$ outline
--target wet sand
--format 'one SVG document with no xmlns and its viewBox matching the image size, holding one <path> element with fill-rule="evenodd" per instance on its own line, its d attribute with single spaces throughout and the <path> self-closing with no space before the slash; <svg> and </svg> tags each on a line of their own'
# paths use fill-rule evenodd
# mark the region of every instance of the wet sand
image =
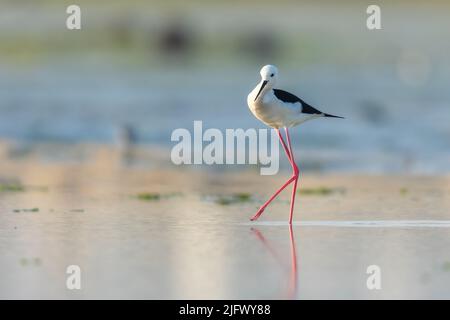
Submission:
<svg viewBox="0 0 450 320">
<path fill-rule="evenodd" d="M 276 176 L 260 176 L 255 168 L 220 173 L 202 169 L 162 167 L 151 161 L 147 165 L 126 166 L 116 152 L 104 147 L 93 153 L 85 152 L 80 161 L 60 160 L 53 155 L 46 159 L 44 151 L 13 157 L 8 146 L 2 145 L 0 154 L 0 298 L 50 298 L 73 299 L 85 298 L 220 299 L 240 298 L 253 299 L 367 298 L 372 299 L 407 298 L 450 298 L 450 177 L 338 175 L 304 173 L 301 179 L 294 224 L 291 230 L 287 224 L 290 192 L 285 192 L 265 212 L 258 222 L 252 223 L 248 219 L 271 193 L 288 178 L 289 172 L 281 172 Z M 82 270 L 82 290 L 66 289 L 66 267 L 77 264 Z M 382 290 L 368 290 L 366 269 L 370 264 L 381 267 Z"/>
</svg>

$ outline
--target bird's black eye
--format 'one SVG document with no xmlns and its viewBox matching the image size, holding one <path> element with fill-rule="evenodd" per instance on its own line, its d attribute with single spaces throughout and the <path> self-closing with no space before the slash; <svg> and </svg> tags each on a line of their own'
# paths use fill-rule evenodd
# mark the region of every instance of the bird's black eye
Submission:
<svg viewBox="0 0 450 320">
<path fill-rule="evenodd" d="M 274 75 L 274 73 L 273 73 L 269 76 L 273 77 Z"/>
</svg>

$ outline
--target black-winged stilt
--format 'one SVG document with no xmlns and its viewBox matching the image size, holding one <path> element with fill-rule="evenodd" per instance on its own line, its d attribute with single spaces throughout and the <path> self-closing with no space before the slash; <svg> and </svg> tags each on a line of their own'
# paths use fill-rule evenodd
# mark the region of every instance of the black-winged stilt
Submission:
<svg viewBox="0 0 450 320">
<path fill-rule="evenodd" d="M 319 111 L 296 96 L 288 92 L 274 88 L 278 75 L 278 69 L 272 65 L 266 65 L 260 71 L 261 77 L 261 81 L 248 96 L 247 101 L 248 105 L 254 116 L 267 125 L 275 129 L 293 170 L 293 174 L 269 199 L 257 212 L 250 220 L 254 221 L 262 214 L 265 209 L 279 194 L 283 190 L 291 183 L 294 183 L 291 199 L 290 208 L 289 224 L 292 224 L 294 204 L 299 174 L 299 169 L 295 162 L 292 150 L 291 141 L 288 129 L 290 127 L 296 126 L 308 120 L 323 117 L 343 118 Z M 284 140 L 279 128 L 284 128 L 287 141 L 287 146 Z"/>
</svg>

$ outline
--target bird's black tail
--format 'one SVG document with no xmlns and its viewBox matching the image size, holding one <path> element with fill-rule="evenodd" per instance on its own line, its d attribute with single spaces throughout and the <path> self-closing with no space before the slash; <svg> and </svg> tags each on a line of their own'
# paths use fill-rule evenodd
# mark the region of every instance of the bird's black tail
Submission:
<svg viewBox="0 0 450 320">
<path fill-rule="evenodd" d="M 335 118 L 346 119 L 344 117 L 332 115 L 330 114 L 324 113 L 324 117 L 330 117 Z"/>
</svg>

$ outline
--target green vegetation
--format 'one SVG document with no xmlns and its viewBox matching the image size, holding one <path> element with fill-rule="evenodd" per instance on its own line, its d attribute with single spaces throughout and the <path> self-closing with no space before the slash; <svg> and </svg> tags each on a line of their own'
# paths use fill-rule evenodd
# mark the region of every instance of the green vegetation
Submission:
<svg viewBox="0 0 450 320">
<path fill-rule="evenodd" d="M 145 193 L 140 193 L 136 195 L 137 199 L 145 201 L 156 201 L 161 199 L 161 195 L 158 193 L 152 192 L 154 193 L 143 192 Z"/>
<path fill-rule="evenodd" d="M 315 188 L 299 188 L 298 193 L 302 195 L 319 195 L 324 196 L 336 193 L 340 193 L 341 194 L 345 193 L 345 189 L 341 188 L 334 188 L 322 187 L 319 187 Z"/>
<path fill-rule="evenodd" d="M 168 199 L 182 196 L 182 193 L 180 192 L 166 193 L 168 194 L 162 194 L 155 192 L 141 192 L 143 193 L 138 193 L 135 197 L 140 200 L 145 201 L 157 201 L 163 199 Z"/>
<path fill-rule="evenodd" d="M 446 261 L 444 262 L 442 267 L 443 271 L 448 272 L 450 272 L 450 261 Z"/>
<path fill-rule="evenodd" d="M 39 212 L 39 208 L 32 208 L 30 209 L 15 209 L 12 211 L 18 213 L 21 212 Z"/>
<path fill-rule="evenodd" d="M 19 261 L 20 265 L 23 266 L 32 265 L 36 266 L 40 266 L 42 263 L 41 259 L 37 257 L 31 259 L 25 258 L 21 258 Z"/>
<path fill-rule="evenodd" d="M 16 192 L 35 191 L 39 191 L 44 192 L 48 191 L 48 187 L 42 186 L 25 186 L 19 183 L 3 183 L 5 184 L 0 184 L 0 193 L 3 192 Z"/>
<path fill-rule="evenodd" d="M 219 196 L 218 195 L 214 202 L 220 205 L 232 205 L 230 204 L 249 202 L 251 199 L 251 194 L 247 193 L 234 193 L 234 194 L 227 196 Z"/>
<path fill-rule="evenodd" d="M 25 187 L 19 184 L 0 184 L 0 192 L 21 192 L 25 191 Z"/>
</svg>

